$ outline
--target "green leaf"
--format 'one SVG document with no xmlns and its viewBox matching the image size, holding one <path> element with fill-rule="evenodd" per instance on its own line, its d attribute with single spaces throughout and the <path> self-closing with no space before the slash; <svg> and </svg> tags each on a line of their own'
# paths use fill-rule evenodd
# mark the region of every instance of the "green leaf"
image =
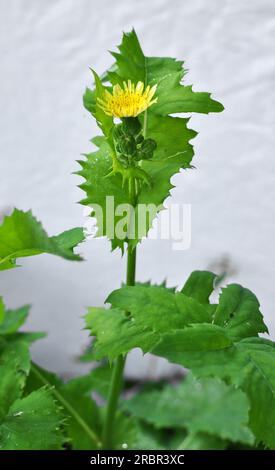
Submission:
<svg viewBox="0 0 275 470">
<path fill-rule="evenodd" d="M 24 323 L 29 313 L 30 306 L 25 306 L 18 309 L 12 310 L 6 310 L 3 301 L 0 297 L 0 335 L 10 335 L 15 333 Z"/>
<path fill-rule="evenodd" d="M 121 354 L 124 354 L 136 347 L 140 347 L 144 351 L 148 351 L 157 340 L 158 335 L 151 331 L 146 327 L 140 327 L 135 324 L 135 322 L 130 321 L 123 310 L 115 309 L 93 308 L 89 308 L 88 313 L 85 317 L 86 323 L 86 327 L 91 330 L 91 334 L 97 338 L 93 345 L 93 355 L 90 354 L 90 358 L 94 360 L 100 360 L 106 357 L 111 361 Z"/>
<path fill-rule="evenodd" d="M 20 370 L 17 363 L 15 358 L 11 356 L 8 360 L 3 361 L 3 359 L 0 359 L 0 374 L 1 378 L 0 387 L 0 422 L 4 419 L 14 401 L 20 397 L 23 389 L 26 378 L 24 371 Z"/>
<path fill-rule="evenodd" d="M 68 392 L 76 392 L 80 393 L 84 395 L 90 394 L 91 392 L 95 392 L 105 399 L 106 399 L 109 391 L 110 382 L 112 373 L 112 369 L 109 364 L 99 366 L 94 369 L 89 373 L 83 376 L 78 377 L 73 379 L 66 383 L 66 388 Z"/>
<path fill-rule="evenodd" d="M 16 258 L 31 256 L 43 253 L 48 253 L 60 256 L 66 259 L 75 260 L 80 260 L 81 258 L 73 253 L 73 248 L 84 239 L 83 230 L 79 228 L 72 229 L 54 237 L 48 237 L 41 224 L 33 216 L 31 212 L 25 212 L 15 209 L 10 216 L 5 217 L 0 229 L 0 270 L 15 267 L 15 262 Z"/>
<path fill-rule="evenodd" d="M 156 431 L 154 428 L 148 430 L 148 429 L 143 426 L 139 425 L 137 429 L 137 436 L 135 446 L 135 450 L 163 450 L 167 448 L 165 444 L 167 445 L 167 441 L 166 443 L 163 442 L 161 432 Z"/>
<path fill-rule="evenodd" d="M 177 113 L 189 113 L 193 112 L 200 113 L 221 112 L 224 108 L 222 104 L 212 99 L 210 93 L 202 92 L 194 92 L 191 86 L 184 86 L 179 83 L 183 77 L 183 72 L 174 73 L 174 76 L 169 76 L 169 70 L 167 70 L 167 76 L 159 83 L 158 92 L 161 98 L 155 107 L 154 112 L 163 115 Z"/>
<path fill-rule="evenodd" d="M 74 248 L 78 246 L 85 239 L 84 234 L 82 228 L 72 228 L 74 229 L 67 230 L 56 236 L 50 237 L 50 240 L 56 244 L 58 248 L 56 253 L 51 253 L 64 257 L 66 259 L 74 259 L 81 260 L 80 256 L 74 254 Z M 59 255 L 59 249 L 61 250 Z M 60 254 L 64 251 L 64 254 Z"/>
<path fill-rule="evenodd" d="M 104 98 L 105 91 L 107 88 L 103 86 L 99 77 L 96 72 L 92 70 L 95 82 L 95 90 L 93 94 L 90 90 L 87 90 L 83 98 L 84 105 L 92 114 L 95 118 L 97 122 L 103 133 L 108 139 L 112 130 L 114 126 L 113 119 L 112 117 L 105 114 L 105 113 L 98 105 L 97 98 Z M 111 142 L 111 140 L 108 141 Z"/>
<path fill-rule="evenodd" d="M 100 138 L 93 142 L 99 147 L 97 151 L 87 155 L 85 161 L 78 161 L 82 168 L 76 173 L 85 179 L 85 183 L 81 184 L 80 188 L 86 192 L 87 197 L 80 204 L 88 205 L 94 209 L 98 228 L 97 237 L 106 236 L 111 240 L 113 249 L 117 247 L 123 248 L 125 242 L 126 234 L 120 239 L 116 235 L 115 230 L 124 218 L 124 214 L 116 214 L 115 211 L 119 205 L 128 204 L 130 203 L 128 192 L 122 186 L 122 179 L 120 174 L 109 175 L 112 169 L 111 149 L 105 138 Z"/>
<path fill-rule="evenodd" d="M 6 343 L 4 348 L 1 352 L 0 359 L 0 373 L 1 377 L 0 386 L 0 450 L 25 450 L 60 449 L 64 441 L 60 428 L 63 423 L 59 410 L 51 396 L 51 392 L 47 389 L 41 389 L 23 398 L 21 398 L 29 371 L 30 363 L 27 343 L 16 338 L 15 340 L 9 339 Z"/>
<path fill-rule="evenodd" d="M 45 338 L 48 335 L 44 332 L 19 332 L 11 336 L 12 340 L 13 341 L 17 340 L 18 341 L 23 342 L 23 341 L 29 345 L 37 340 Z"/>
<path fill-rule="evenodd" d="M 56 374 L 50 371 L 44 369 L 36 364 L 32 362 L 30 371 L 28 375 L 24 391 L 27 395 L 39 389 L 44 386 L 46 386 L 50 389 L 58 388 L 64 386 L 64 381 Z"/>
<path fill-rule="evenodd" d="M 99 445 L 99 440 L 97 436 L 100 432 L 100 426 L 99 411 L 97 405 L 91 397 L 82 394 L 76 390 L 72 391 L 67 389 L 66 385 L 59 390 L 65 402 L 70 405 L 71 409 L 77 412 L 77 416 L 81 418 L 81 422 L 75 418 L 71 411 L 65 414 L 66 418 L 67 426 L 66 432 L 69 437 L 73 449 L 80 450 L 85 450 L 98 449 Z M 83 429 L 83 422 L 85 422 L 86 430 Z M 89 433 L 86 432 L 89 427 Z"/>
<path fill-rule="evenodd" d="M 245 310 L 250 316 L 250 321 L 248 325 L 246 317 L 242 315 L 241 303 L 234 323 L 226 322 L 223 327 L 213 324 L 213 314 L 217 307 L 198 302 L 193 295 L 189 297 L 181 292 L 174 292 L 162 286 L 137 285 L 133 287 L 125 286 L 115 291 L 106 300 L 112 305 L 112 309 L 90 308 L 86 317 L 86 325 L 96 339 L 93 345 L 94 359 L 99 360 L 107 356 L 111 361 L 120 354 L 124 354 L 136 347 L 140 347 L 144 352 L 157 351 L 158 343 L 160 348 L 164 340 L 170 334 L 175 342 L 172 354 L 177 355 L 177 343 L 180 352 L 181 344 L 184 338 L 185 347 L 194 348 L 194 342 L 199 343 L 200 351 L 221 348 L 225 349 L 233 343 L 231 337 L 236 338 L 236 323 L 240 314 L 239 330 L 241 337 L 250 336 L 252 323 L 256 335 L 256 324 L 260 332 L 264 330 L 265 326 L 261 319 L 258 303 L 254 302 L 255 296 L 248 289 L 243 297 L 245 304 Z M 222 301 L 225 297 L 224 292 L 231 287 L 229 285 L 221 294 Z M 193 283 L 196 276 L 202 277 L 198 271 L 193 277 Z M 124 313 L 129 311 L 130 315 Z M 250 297 L 251 301 L 247 302 Z"/>
<path fill-rule="evenodd" d="M 23 335 L 10 335 L 12 336 L 1 337 L 0 346 L 0 364 L 15 362 L 20 370 L 27 375 L 29 373 L 30 365 L 29 340 L 28 338 Z"/>
<path fill-rule="evenodd" d="M 5 317 L 5 307 L 2 297 L 0 297 L 0 326 L 3 322 Z"/>
<path fill-rule="evenodd" d="M 209 378 L 196 380 L 190 373 L 185 380 L 178 387 L 165 386 L 163 390 L 145 392 L 137 394 L 132 399 L 125 401 L 125 407 L 131 414 L 152 424 L 159 428 L 186 428 L 190 434 L 206 433 L 210 435 L 218 437 L 224 440 L 230 440 L 234 442 L 241 442 L 249 444 L 253 444 L 254 440 L 254 436 L 248 428 L 249 406 L 249 401 L 243 392 L 232 386 L 226 384 L 220 380 Z"/>
<path fill-rule="evenodd" d="M 186 431 L 179 429 L 157 429 L 149 424 L 142 421 L 136 421 L 136 438 L 135 449 L 140 450 L 173 450 L 177 449 L 180 443 L 182 442 L 186 435 Z"/>
<path fill-rule="evenodd" d="M 113 430 L 114 433 L 112 441 L 113 441 L 113 448 L 116 450 L 126 450 L 135 449 L 137 444 L 138 438 L 139 437 L 137 423 L 133 418 L 126 416 L 122 413 L 118 412 L 116 416 L 114 425 Z"/>
<path fill-rule="evenodd" d="M 164 162 L 169 163 L 166 159 L 177 158 L 177 163 L 181 165 L 181 168 L 189 168 L 193 155 L 193 149 L 189 141 L 196 137 L 197 133 L 193 130 L 188 128 L 189 119 L 169 116 L 159 116 L 152 114 L 146 123 L 148 136 L 157 142 L 157 147 L 154 153 L 153 161 L 156 165 L 157 162 Z"/>
<path fill-rule="evenodd" d="M 214 273 L 207 271 L 194 271 L 189 277 L 183 287 L 181 291 L 184 294 L 195 299 L 199 302 L 203 304 L 209 304 L 209 298 L 212 293 L 214 289 L 214 283 L 216 279 L 216 275 Z"/>
<path fill-rule="evenodd" d="M 96 103 L 95 96 L 95 90 L 91 90 L 88 88 L 87 87 L 83 96 L 83 104 L 86 109 L 94 116 Z"/>
<path fill-rule="evenodd" d="M 0 263 L 0 271 L 12 269 L 16 267 L 16 260 L 10 259 L 7 260 Z"/>
<path fill-rule="evenodd" d="M 204 433 L 200 433 L 196 434 L 190 434 L 183 440 L 177 450 L 224 450 L 227 446 L 226 441 L 220 439 L 214 436 L 209 435 Z"/>
<path fill-rule="evenodd" d="M 168 116 L 161 117 L 161 116 L 152 115 L 147 121 L 147 137 L 154 139 L 157 143 L 157 147 L 154 153 L 153 159 L 148 161 L 142 161 L 141 168 L 150 176 L 151 186 L 143 185 L 137 198 L 137 207 L 135 211 L 135 235 L 134 239 L 130 239 L 130 245 L 135 246 L 142 238 L 146 236 L 158 212 L 163 209 L 163 204 L 165 200 L 169 195 L 174 186 L 171 182 L 171 177 L 182 169 L 189 169 L 194 153 L 193 146 L 188 142 L 198 134 L 187 127 L 188 119 L 180 118 L 175 118 Z M 139 210 L 143 207 L 149 207 L 154 203 L 156 211 L 148 211 L 146 222 L 144 225 L 142 217 L 139 217 Z"/>
<path fill-rule="evenodd" d="M 197 112 L 201 113 L 218 112 L 222 111 L 223 107 L 219 102 L 212 100 L 209 93 L 194 92 L 191 86 L 183 86 L 181 82 L 186 72 L 183 68 L 183 62 L 172 58 L 160 57 L 146 57 L 143 53 L 136 34 L 134 30 L 123 35 L 122 42 L 118 47 L 120 53 L 112 53 L 116 60 L 109 75 L 110 81 L 114 84 L 121 81 L 130 79 L 135 83 L 140 80 L 146 85 L 158 85 L 157 91 L 158 101 L 150 110 L 150 112 L 165 115 L 177 113 L 184 113 Z"/>
<path fill-rule="evenodd" d="M 191 323 L 204 322 L 211 322 L 211 317 L 209 311 L 202 305 L 192 298 L 178 292 L 172 292 L 164 287 L 152 286 L 144 286 L 140 285 L 135 287 L 125 286 L 111 293 L 106 302 L 111 304 L 115 308 L 119 308 L 130 312 L 137 323 L 151 328 L 158 332 L 165 333 L 169 327 L 169 323 L 173 329 L 182 328 Z"/>
<path fill-rule="evenodd" d="M 127 416 L 120 411 L 117 414 L 114 429 L 114 437 L 113 435 L 114 448 L 118 450 L 175 450 L 183 440 L 186 434 L 186 432 L 180 429 L 176 429 L 160 430 L 155 428 L 147 423 L 138 420 L 132 416 Z"/>
<path fill-rule="evenodd" d="M 178 330 L 165 335 L 157 346 L 152 352 L 191 369 L 198 376 L 218 376 L 242 388 L 248 396 L 251 404 L 250 417 L 250 426 L 257 438 L 271 448 L 275 449 L 275 433 L 274 429 L 275 415 L 275 351 L 274 344 L 261 338 L 247 338 L 234 342 L 222 328 L 215 325 L 195 325 L 183 331 Z"/>
<path fill-rule="evenodd" d="M 174 293 L 162 287 L 147 286 L 124 287 L 112 293 L 107 300 L 112 304 L 112 309 L 90 309 L 86 319 L 87 326 L 96 337 L 93 346 L 94 358 L 98 360 L 107 357 L 112 360 L 136 347 L 166 358 L 171 361 L 192 369 L 197 376 L 216 376 L 225 379 L 242 388 L 247 394 L 251 402 L 250 425 L 257 438 L 271 448 L 275 448 L 275 438 L 274 425 L 275 419 L 274 386 L 275 356 L 273 344 L 263 339 L 250 337 L 266 330 L 256 297 L 249 290 L 232 284 L 222 290 L 218 305 L 197 302 L 189 282 L 189 287 L 183 290 L 191 296 L 181 293 Z M 198 298 L 205 303 L 206 291 L 200 291 Z M 198 271 L 192 278 L 193 285 L 202 276 Z M 207 296 L 210 291 L 210 286 L 207 290 Z"/>
<path fill-rule="evenodd" d="M 0 423 L 0 450 L 50 450 L 61 449 L 64 442 L 64 438 L 61 431 L 62 421 L 60 410 L 57 406 L 51 394 L 51 391 L 45 388 L 32 393 L 25 398 L 16 400 L 10 408 L 8 413 L 4 420 Z"/>
<path fill-rule="evenodd" d="M 215 326 L 222 326 L 221 333 L 227 332 L 229 337 L 235 340 L 267 332 L 267 328 L 263 321 L 263 317 L 259 309 L 259 303 L 255 295 L 249 290 L 239 285 L 232 284 L 223 289 L 220 296 L 218 305 L 208 305 L 207 300 L 213 288 L 214 275 L 210 273 L 195 271 L 190 277 L 181 292 L 172 292 L 164 287 L 138 285 L 133 287 L 125 286 L 113 292 L 106 300 L 113 307 L 122 309 L 131 313 L 135 320 L 144 326 L 154 328 L 156 332 L 166 333 L 170 330 L 179 329 L 191 324 L 210 324 L 210 331 L 216 332 L 221 330 Z M 202 288 L 201 284 L 204 277 L 212 282 Z M 198 288 L 196 295 L 193 291 L 196 284 Z M 201 325 L 207 329 L 209 325 Z"/>
<path fill-rule="evenodd" d="M 100 439 L 98 438 L 99 426 L 99 420 L 98 409 L 95 403 L 88 394 L 88 386 L 83 387 L 85 381 L 83 378 L 81 387 L 77 389 L 75 381 L 69 382 L 65 384 L 54 374 L 44 370 L 35 364 L 32 364 L 30 374 L 27 383 L 27 390 L 34 390 L 42 385 L 51 386 L 51 392 L 54 398 L 63 408 L 63 415 L 66 421 L 66 433 L 73 449 L 83 450 L 88 449 L 98 449 L 100 446 Z"/>
<path fill-rule="evenodd" d="M 29 313 L 30 306 L 26 306 L 13 310 L 7 310 L 3 302 L 2 298 L 0 298 L 0 365 L 3 364 L 11 362 L 15 363 L 19 369 L 27 375 L 29 373 L 30 365 L 30 357 L 29 348 L 31 343 L 45 336 L 45 334 L 40 332 L 32 332 L 28 333 L 22 332 L 18 332 L 18 330 L 25 321 Z"/>
<path fill-rule="evenodd" d="M 219 300 L 219 304 L 216 309 L 214 315 L 214 323 L 218 325 L 224 325 L 234 340 L 244 338 L 248 336 L 254 336 L 260 333 L 269 332 L 263 321 L 263 317 L 259 309 L 260 305 L 255 295 L 249 290 L 237 284 L 233 284 L 224 289 L 223 288 Z"/>
</svg>

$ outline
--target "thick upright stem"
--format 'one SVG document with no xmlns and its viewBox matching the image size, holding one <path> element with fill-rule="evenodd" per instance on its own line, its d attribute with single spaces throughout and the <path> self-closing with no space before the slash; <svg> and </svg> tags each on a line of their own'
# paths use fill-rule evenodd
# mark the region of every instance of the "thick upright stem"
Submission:
<svg viewBox="0 0 275 470">
<path fill-rule="evenodd" d="M 122 387 L 123 379 L 123 374 L 126 356 L 120 355 L 117 359 L 113 367 L 111 380 L 108 397 L 106 413 L 102 437 L 103 449 L 108 450 L 112 450 L 113 442 L 113 436 L 114 426 L 118 402 Z M 127 260 L 127 266 L 126 283 L 129 287 L 135 285 L 136 257 L 136 248 L 131 248 L 128 243 Z M 132 206 L 134 207 L 136 203 L 136 187 L 135 180 L 131 179 L 129 182 L 129 193 Z"/>
<path fill-rule="evenodd" d="M 129 286 L 133 286 L 135 285 L 135 281 L 136 261 L 136 248 L 129 250 L 128 248 L 127 261 L 127 273 L 126 284 Z"/>
<path fill-rule="evenodd" d="M 103 444 L 103 449 L 108 450 L 112 450 L 113 438 L 113 433 L 115 417 L 119 398 L 122 386 L 122 381 L 125 359 L 122 355 L 117 358 L 116 362 L 113 367 L 112 375 L 111 380 L 109 391 L 105 420 L 103 428 L 102 440 Z"/>
<path fill-rule="evenodd" d="M 131 247 L 128 242 L 127 263 L 127 272 L 126 283 L 129 287 L 135 285 L 136 262 L 136 247 Z M 137 195 L 136 183 L 135 178 L 131 178 L 129 181 L 129 191 L 130 201 L 133 211 L 135 210 Z M 131 234 L 131 227 L 129 227 L 129 231 Z M 134 216 L 134 211 L 132 214 L 133 218 Z"/>
</svg>

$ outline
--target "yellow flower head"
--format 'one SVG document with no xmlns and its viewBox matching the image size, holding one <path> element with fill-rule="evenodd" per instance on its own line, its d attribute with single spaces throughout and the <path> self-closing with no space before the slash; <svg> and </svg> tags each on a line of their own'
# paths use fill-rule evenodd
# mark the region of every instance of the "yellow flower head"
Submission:
<svg viewBox="0 0 275 470">
<path fill-rule="evenodd" d="M 108 115 L 120 118 L 125 117 L 135 117 L 157 102 L 157 98 L 152 99 L 156 91 L 157 85 L 152 86 L 154 87 L 147 86 L 144 91 L 144 82 L 139 81 L 136 86 L 129 79 L 128 82 L 123 82 L 123 88 L 118 84 L 114 85 L 112 95 L 109 91 L 105 90 L 105 96 L 103 98 L 97 98 L 100 108 Z"/>
</svg>

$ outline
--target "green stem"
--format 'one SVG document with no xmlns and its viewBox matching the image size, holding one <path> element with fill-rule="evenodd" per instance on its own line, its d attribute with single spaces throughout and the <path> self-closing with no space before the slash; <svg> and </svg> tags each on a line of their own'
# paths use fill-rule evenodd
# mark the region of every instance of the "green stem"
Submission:
<svg viewBox="0 0 275 470">
<path fill-rule="evenodd" d="M 128 247 L 127 262 L 127 273 L 126 282 L 127 286 L 134 286 L 135 284 L 136 261 L 136 248 L 130 249 Z"/>
<path fill-rule="evenodd" d="M 103 449 L 108 450 L 112 450 L 115 418 L 119 399 L 122 388 L 123 380 L 123 374 L 126 356 L 120 355 L 117 359 L 113 367 L 111 380 L 107 402 L 107 406 L 102 436 Z M 135 285 L 136 259 L 136 248 L 131 248 L 128 242 L 127 261 L 127 268 L 126 283 L 129 287 Z M 129 182 L 129 193 L 132 206 L 136 206 L 136 188 L 135 179 L 131 178 Z"/>
<path fill-rule="evenodd" d="M 144 116 L 143 131 L 143 135 L 144 139 L 146 138 L 147 130 L 147 121 L 148 117 L 147 110 L 145 110 Z"/>
<path fill-rule="evenodd" d="M 56 387 L 53 388 L 51 387 L 51 392 L 55 397 L 69 413 L 72 417 L 84 431 L 88 435 L 92 442 L 96 444 L 98 448 L 101 448 L 102 444 L 98 437 L 85 421 L 78 413 L 62 394 L 62 393 L 58 391 Z M 34 363 L 31 363 L 31 370 L 40 382 L 44 385 L 51 386 L 51 384 L 43 375 L 39 370 Z"/>
<path fill-rule="evenodd" d="M 120 394 L 122 386 L 122 381 L 125 359 L 121 354 L 117 359 L 115 364 L 113 368 L 109 392 L 106 412 L 102 435 L 103 449 L 108 450 L 112 450 L 113 439 L 114 425 L 117 407 Z"/>
</svg>

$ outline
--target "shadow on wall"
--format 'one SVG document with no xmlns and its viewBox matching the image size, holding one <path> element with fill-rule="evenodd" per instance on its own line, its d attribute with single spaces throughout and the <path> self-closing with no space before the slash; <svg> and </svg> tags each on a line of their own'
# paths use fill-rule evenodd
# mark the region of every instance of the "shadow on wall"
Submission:
<svg viewBox="0 0 275 470">
<path fill-rule="evenodd" d="M 239 271 L 239 269 L 235 262 L 234 262 L 230 256 L 231 255 L 224 253 L 226 254 L 220 255 L 212 260 L 208 265 L 206 269 L 215 273 L 219 278 L 219 283 L 223 282 L 229 278 L 233 277 L 237 275 Z"/>
</svg>

